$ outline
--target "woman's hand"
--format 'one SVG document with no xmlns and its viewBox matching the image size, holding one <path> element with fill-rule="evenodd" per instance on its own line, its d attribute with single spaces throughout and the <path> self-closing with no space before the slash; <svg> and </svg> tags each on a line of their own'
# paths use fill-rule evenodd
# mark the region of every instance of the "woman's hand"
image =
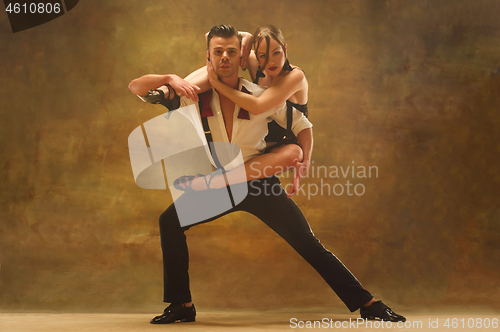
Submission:
<svg viewBox="0 0 500 332">
<path fill-rule="evenodd" d="M 199 86 L 193 85 L 176 75 L 170 75 L 169 84 L 175 91 L 178 96 L 184 96 L 187 98 L 197 102 L 198 100 L 198 93 L 200 90 Z"/>
<path fill-rule="evenodd" d="M 207 62 L 206 62 L 208 77 L 211 86 L 212 86 L 216 88 L 217 84 L 220 82 L 218 76 L 215 72 L 213 68 L 212 64 L 210 60 L 208 50 L 207 53 Z"/>
</svg>

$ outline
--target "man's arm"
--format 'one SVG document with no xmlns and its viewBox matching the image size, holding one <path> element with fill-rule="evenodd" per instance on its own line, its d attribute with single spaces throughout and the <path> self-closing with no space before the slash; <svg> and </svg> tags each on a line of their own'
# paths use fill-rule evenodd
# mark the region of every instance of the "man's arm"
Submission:
<svg viewBox="0 0 500 332">
<path fill-rule="evenodd" d="M 313 136 L 312 127 L 301 130 L 297 136 L 298 142 L 303 151 L 303 160 L 297 163 L 296 168 L 296 173 L 299 177 L 303 177 L 306 174 L 311 162 L 311 159 L 313 147 Z"/>
<path fill-rule="evenodd" d="M 190 99 L 197 101 L 198 99 L 197 93 L 201 89 L 197 86 L 189 83 L 176 75 L 170 74 L 164 75 L 148 74 L 136 79 L 132 80 L 128 86 L 131 92 L 139 96 L 144 96 L 148 94 L 150 90 L 160 89 L 164 92 L 165 97 L 171 100 L 176 96 L 171 90 L 170 93 L 167 85 L 170 85 L 177 95 L 181 96 L 185 96 Z"/>
<path fill-rule="evenodd" d="M 303 159 L 294 165 L 295 169 L 293 182 L 292 191 L 288 193 L 288 197 L 290 197 L 298 187 L 301 178 L 305 176 L 310 166 L 313 144 L 312 123 L 305 117 L 303 113 L 294 108 L 293 111 L 293 120 L 291 126 L 292 131 L 296 136 L 299 144 L 303 151 Z M 275 112 L 271 117 L 273 119 L 283 128 L 287 128 L 287 108 L 285 104 Z"/>
</svg>

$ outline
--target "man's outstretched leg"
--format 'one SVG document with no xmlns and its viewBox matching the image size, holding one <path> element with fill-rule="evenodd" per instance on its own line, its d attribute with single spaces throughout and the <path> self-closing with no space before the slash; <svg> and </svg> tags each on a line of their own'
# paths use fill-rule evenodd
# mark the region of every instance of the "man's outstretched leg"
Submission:
<svg viewBox="0 0 500 332">
<path fill-rule="evenodd" d="M 165 310 L 163 314 L 155 317 L 151 321 L 152 324 L 169 324 L 177 321 L 186 322 L 190 322 L 195 321 L 196 311 L 192 301 L 188 269 L 189 269 L 189 256 L 185 232 L 192 226 L 212 221 L 224 215 L 233 211 L 234 209 L 229 210 L 211 218 L 203 220 L 189 226 L 181 227 L 176 209 L 175 204 L 171 204 L 161 215 L 159 219 L 160 232 L 164 274 L 164 302 L 171 303 Z M 185 200 L 188 202 L 202 202 L 207 200 L 207 195 L 219 197 L 218 190 L 227 191 L 226 187 L 207 191 L 189 191 L 185 193 L 175 201 Z M 193 206 L 193 210 L 200 207 Z M 178 204 L 185 204 L 185 201 Z"/>
<path fill-rule="evenodd" d="M 195 321 L 196 311 L 194 306 L 191 301 L 191 296 L 189 284 L 189 276 L 188 272 L 189 262 L 189 257 L 186 239 L 184 232 L 190 227 L 181 227 L 178 218 L 174 203 L 160 216 L 159 222 L 160 226 L 161 245 L 163 256 L 164 278 L 164 302 L 171 303 L 165 310 L 162 315 L 157 316 L 150 321 L 153 324 L 166 324 L 173 323 L 177 321 L 186 322 L 191 322 Z"/>
</svg>

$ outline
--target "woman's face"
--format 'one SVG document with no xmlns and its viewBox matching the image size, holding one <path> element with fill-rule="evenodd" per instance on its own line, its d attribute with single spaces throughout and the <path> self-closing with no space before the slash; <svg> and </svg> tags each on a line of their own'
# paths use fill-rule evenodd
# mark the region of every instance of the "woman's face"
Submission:
<svg viewBox="0 0 500 332">
<path fill-rule="evenodd" d="M 265 68 L 263 68 L 266 61 L 267 55 L 266 51 L 267 49 L 267 43 L 266 38 L 262 40 L 256 52 L 258 61 L 261 69 L 267 71 L 265 72 L 271 76 L 278 75 L 281 71 L 284 65 L 286 59 L 285 52 L 278 42 L 272 38 L 270 38 L 269 57 Z"/>
</svg>

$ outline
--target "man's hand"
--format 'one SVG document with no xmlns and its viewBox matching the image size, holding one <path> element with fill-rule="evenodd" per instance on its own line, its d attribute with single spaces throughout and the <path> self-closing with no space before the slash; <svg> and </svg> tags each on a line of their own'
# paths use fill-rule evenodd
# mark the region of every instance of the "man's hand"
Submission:
<svg viewBox="0 0 500 332">
<path fill-rule="evenodd" d="M 240 52 L 241 60 L 240 65 L 242 69 L 246 69 L 248 63 L 248 59 L 252 48 L 253 38 L 253 37 L 250 33 L 246 32 L 241 32 L 239 33 L 243 36 L 242 39 L 241 48 Z"/>
<path fill-rule="evenodd" d="M 177 95 L 181 97 L 184 96 L 187 98 L 197 102 L 198 100 L 198 93 L 201 89 L 197 86 L 189 83 L 183 79 L 176 75 L 170 75 L 169 84 L 175 91 Z"/>
<path fill-rule="evenodd" d="M 288 199 L 289 198 L 298 192 L 298 191 L 300 187 L 300 182 L 301 178 L 305 176 L 307 173 L 310 166 L 310 160 L 309 158 L 301 162 L 299 162 L 296 158 L 294 165 L 294 175 L 290 190 L 287 194 Z"/>
<path fill-rule="evenodd" d="M 294 164 L 295 169 L 294 176 L 291 189 L 288 194 L 288 198 L 299 190 L 299 183 L 301 178 L 306 175 L 310 166 L 311 161 L 311 157 L 313 146 L 313 141 L 312 128 L 308 128 L 299 132 L 297 136 L 298 141 L 303 151 L 303 160 L 301 161 L 296 160 Z"/>
</svg>

